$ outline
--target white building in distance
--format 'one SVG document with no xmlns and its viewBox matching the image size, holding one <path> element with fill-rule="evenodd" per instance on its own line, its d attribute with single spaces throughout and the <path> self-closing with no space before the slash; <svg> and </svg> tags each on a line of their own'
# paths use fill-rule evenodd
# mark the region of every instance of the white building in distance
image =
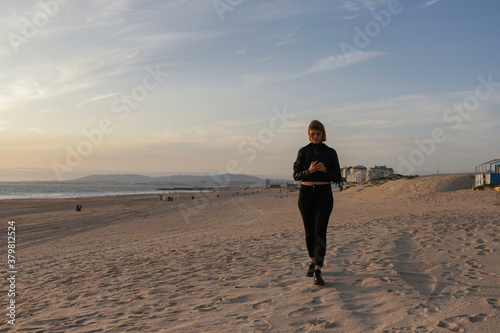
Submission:
<svg viewBox="0 0 500 333">
<path fill-rule="evenodd" d="M 394 174 L 393 168 L 388 168 L 385 166 L 376 166 L 368 168 L 361 165 L 345 167 L 342 170 L 342 176 L 346 181 L 348 183 L 363 183 L 373 179 L 377 179 L 381 178 L 388 177 Z"/>
<path fill-rule="evenodd" d="M 342 169 L 342 176 L 346 181 L 348 183 L 361 183 L 366 182 L 367 172 L 367 168 L 364 166 L 358 165 L 356 166 L 346 167 Z"/>
<path fill-rule="evenodd" d="M 367 181 L 374 179 L 385 178 L 383 177 L 388 177 L 394 174 L 394 169 L 392 168 L 388 168 L 385 166 L 376 166 L 368 168 L 367 177 Z"/>
</svg>

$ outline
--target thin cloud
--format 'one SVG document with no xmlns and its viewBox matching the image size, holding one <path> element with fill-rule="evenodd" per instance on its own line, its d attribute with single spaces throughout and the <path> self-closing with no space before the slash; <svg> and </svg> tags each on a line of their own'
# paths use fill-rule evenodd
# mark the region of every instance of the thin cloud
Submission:
<svg viewBox="0 0 500 333">
<path fill-rule="evenodd" d="M 31 102 L 54 97 L 88 88 L 102 84 L 104 78 L 113 74 L 118 65 L 124 67 L 130 65 L 135 59 L 137 55 L 137 51 L 124 50 L 109 51 L 87 57 L 80 57 L 56 65 L 51 62 L 47 62 L 42 65 L 31 64 L 19 69 L 17 76 L 21 79 L 5 82 L 0 92 L 0 110 L 4 111 L 16 108 L 21 107 Z"/>
<path fill-rule="evenodd" d="M 331 6 L 328 2 L 324 1 L 314 2 L 306 2 L 298 0 L 291 0 L 287 1 L 278 1 L 266 2 L 254 5 L 250 5 L 245 8 L 245 15 L 240 19 L 251 22 L 283 20 L 295 16 L 302 15 L 313 12 L 323 10 Z"/>
<path fill-rule="evenodd" d="M 294 34 L 290 33 L 280 37 L 281 41 L 277 42 L 274 46 L 275 47 L 279 47 L 290 43 L 294 43 L 300 41 L 300 38 L 293 38 Z"/>
<path fill-rule="evenodd" d="M 76 107 L 80 107 L 84 105 L 92 102 L 95 101 L 111 97 L 118 95 L 118 93 L 108 93 L 110 94 L 97 95 L 93 97 L 83 101 L 77 104 Z"/>
<path fill-rule="evenodd" d="M 337 10 L 342 11 L 358 12 L 359 11 L 374 10 L 378 8 L 386 3 L 386 0 L 347 0 L 343 1 L 340 1 Z"/>
<path fill-rule="evenodd" d="M 89 6 L 93 10 L 85 18 L 87 22 L 92 22 L 97 21 L 104 22 L 108 22 L 108 24 L 120 24 L 124 22 L 123 15 L 125 12 L 129 11 L 132 4 L 131 0 L 122 0 L 120 1 L 107 2 L 105 6 L 100 2 L 89 2 Z"/>
<path fill-rule="evenodd" d="M 374 57 L 385 55 L 385 53 L 379 52 L 365 52 L 359 51 L 352 54 L 340 55 L 334 56 L 330 56 L 317 60 L 314 65 L 303 73 L 301 75 L 307 75 L 315 73 L 334 70 L 352 66 L 352 65 L 366 61 Z"/>
<path fill-rule="evenodd" d="M 427 7 L 435 4 L 436 3 L 442 1 L 440 0 L 431 0 L 427 2 L 423 5 L 423 7 Z"/>
<path fill-rule="evenodd" d="M 142 34 L 138 33 L 134 35 L 127 36 L 125 40 L 136 42 L 141 42 L 139 43 L 143 45 L 154 44 L 165 44 L 173 42 L 209 40 L 221 37 L 233 33 L 228 31 L 198 31 L 194 32 L 182 32 L 152 33 L 144 33 Z M 124 29 L 128 31 L 128 28 Z"/>
<path fill-rule="evenodd" d="M 344 55 L 330 56 L 317 60 L 311 67 L 303 72 L 291 75 L 261 74 L 246 74 L 238 76 L 240 80 L 249 85 L 255 86 L 270 82 L 278 82 L 298 78 L 304 76 L 322 72 L 336 70 L 348 67 L 368 60 L 374 57 L 385 55 L 385 53 L 379 52 L 365 52 L 360 51 L 353 53 Z"/>
<path fill-rule="evenodd" d="M 242 49 L 242 50 L 237 51 L 232 55 L 242 55 L 246 54 L 247 50 L 246 52 L 246 49 Z"/>
</svg>

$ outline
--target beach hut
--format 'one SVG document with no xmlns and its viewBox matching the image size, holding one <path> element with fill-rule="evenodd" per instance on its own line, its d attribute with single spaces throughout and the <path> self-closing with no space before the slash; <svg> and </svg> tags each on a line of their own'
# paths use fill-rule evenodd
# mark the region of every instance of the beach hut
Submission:
<svg viewBox="0 0 500 333">
<path fill-rule="evenodd" d="M 500 159 L 496 159 L 491 161 L 481 164 L 475 167 L 475 187 L 486 185 L 496 184 L 500 184 Z"/>
</svg>

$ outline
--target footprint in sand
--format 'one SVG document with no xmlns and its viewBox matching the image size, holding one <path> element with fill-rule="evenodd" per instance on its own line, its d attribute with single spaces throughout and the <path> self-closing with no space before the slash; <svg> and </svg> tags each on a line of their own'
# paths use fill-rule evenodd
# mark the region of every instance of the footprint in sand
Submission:
<svg viewBox="0 0 500 333">
<path fill-rule="evenodd" d="M 467 289 L 469 293 L 470 292 L 479 292 L 481 289 L 481 287 L 477 285 L 473 285 L 475 286 L 472 286 Z"/>
<path fill-rule="evenodd" d="M 500 310 L 500 299 L 496 298 L 491 298 L 487 300 L 490 305 L 497 310 Z"/>
<path fill-rule="evenodd" d="M 218 308 L 212 305 L 214 304 L 203 304 L 198 306 L 197 306 L 193 308 L 193 311 L 198 312 L 205 312 L 210 311 Z"/>
<path fill-rule="evenodd" d="M 469 317 L 468 320 L 473 323 L 481 322 L 484 321 L 490 317 L 492 316 L 490 314 L 486 314 L 482 313 L 483 314 L 479 314 L 473 317 Z"/>
<path fill-rule="evenodd" d="M 448 329 L 449 331 L 456 332 L 464 332 L 464 329 L 458 326 L 459 325 L 455 322 L 451 322 L 447 321 L 450 319 L 446 319 L 445 321 L 440 321 L 437 326 L 439 327 Z"/>
<path fill-rule="evenodd" d="M 464 274 L 464 276 L 469 277 L 471 279 L 478 280 L 482 280 L 482 277 L 478 276 L 479 272 L 474 268 L 470 268 L 467 274 Z"/>
<path fill-rule="evenodd" d="M 330 329 L 335 328 L 339 326 L 339 324 L 319 318 L 320 319 L 313 319 L 308 321 L 309 325 L 308 325 L 304 328 L 307 328 L 307 332 L 312 331 L 314 331 L 318 329 Z"/>
<path fill-rule="evenodd" d="M 477 255 L 487 255 L 493 252 L 494 251 L 490 248 L 485 244 L 486 245 L 481 245 L 474 248 L 479 250 L 481 251 L 477 252 Z"/>
<path fill-rule="evenodd" d="M 441 277 L 446 278 L 447 278 L 452 275 L 452 273 L 447 271 L 443 272 L 441 275 Z"/>
<path fill-rule="evenodd" d="M 472 259 L 465 262 L 473 268 L 480 268 L 483 266 L 479 263 L 480 261 L 476 259 Z"/>
<path fill-rule="evenodd" d="M 470 292 L 469 289 L 465 289 L 467 290 L 459 290 L 454 293 L 452 297 L 456 299 L 461 298 L 465 296 Z"/>
<path fill-rule="evenodd" d="M 265 300 L 261 302 L 256 303 L 252 305 L 253 309 L 259 309 L 266 305 L 266 304 L 274 302 L 270 299 L 266 299 L 268 300 Z"/>
<path fill-rule="evenodd" d="M 432 331 L 432 327 L 428 326 L 408 326 L 406 327 L 394 328 L 391 330 L 385 330 L 384 333 L 395 332 L 430 332 Z"/>
<path fill-rule="evenodd" d="M 314 297 L 307 303 L 316 304 L 314 305 L 322 304 L 323 302 L 322 298 L 318 296 Z"/>
<path fill-rule="evenodd" d="M 440 311 L 440 310 L 439 306 L 431 304 L 424 302 L 422 302 L 416 307 L 412 310 L 408 310 L 407 313 L 411 315 L 420 315 L 424 313 L 433 312 L 435 313 Z"/>
<path fill-rule="evenodd" d="M 479 273 L 484 274 L 482 275 L 492 276 L 498 278 L 500 278 L 500 275 L 494 273 L 488 272 L 479 271 Z"/>
<path fill-rule="evenodd" d="M 272 327 L 272 326 L 267 320 L 263 319 L 256 319 L 250 326 L 256 331 L 268 332 Z"/>
<path fill-rule="evenodd" d="M 378 278 L 383 282 L 388 283 L 392 282 L 391 281 L 390 277 L 387 277 L 386 276 Z"/>
<path fill-rule="evenodd" d="M 445 328 L 452 332 L 465 332 L 464 328 L 460 327 L 459 324 L 467 321 L 471 323 L 476 323 L 484 321 L 488 319 L 492 315 L 488 314 L 483 313 L 473 316 L 465 315 L 461 315 L 449 318 L 439 322 L 437 326 L 443 328 Z"/>
<path fill-rule="evenodd" d="M 303 316 L 303 315 L 313 311 L 315 309 L 311 308 L 300 308 L 300 309 L 293 311 L 288 314 L 288 317 L 293 318 L 299 317 Z"/>
<path fill-rule="evenodd" d="M 240 296 L 232 298 L 227 298 L 223 297 L 221 300 L 222 303 L 232 303 L 230 304 L 244 303 L 248 300 L 250 296 L 248 295 L 243 295 L 241 296 Z"/>
</svg>

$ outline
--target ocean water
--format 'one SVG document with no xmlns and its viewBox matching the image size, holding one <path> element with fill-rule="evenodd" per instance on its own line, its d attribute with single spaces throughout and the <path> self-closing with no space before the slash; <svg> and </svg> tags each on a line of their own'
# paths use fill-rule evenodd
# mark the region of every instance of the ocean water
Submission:
<svg viewBox="0 0 500 333">
<path fill-rule="evenodd" d="M 166 192 L 158 189 L 162 187 L 159 185 L 138 185 L 84 184 L 58 183 L 30 183 L 22 182 L 18 183 L 6 182 L 0 182 L 0 200 L 13 199 L 29 199 L 52 198 L 64 198 L 77 197 L 100 196 L 124 195 L 141 194 L 156 194 Z M 174 192 L 200 192 L 194 191 L 184 190 Z"/>
</svg>

